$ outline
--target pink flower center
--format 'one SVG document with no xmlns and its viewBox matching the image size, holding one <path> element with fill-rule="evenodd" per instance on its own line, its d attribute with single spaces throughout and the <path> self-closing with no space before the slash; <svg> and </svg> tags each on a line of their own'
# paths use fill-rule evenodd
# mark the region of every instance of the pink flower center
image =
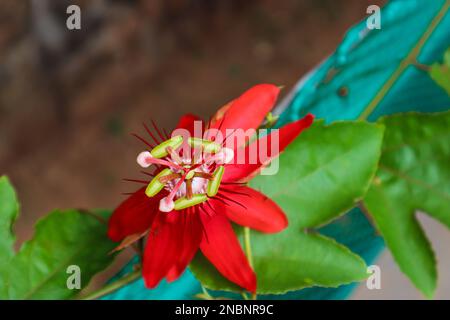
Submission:
<svg viewBox="0 0 450 320">
<path fill-rule="evenodd" d="M 153 165 L 157 166 L 157 174 L 148 185 L 146 191 L 147 196 L 152 197 L 164 189 L 168 191 L 169 195 L 160 200 L 159 211 L 168 212 L 175 210 L 181 210 L 201 203 L 207 201 L 208 197 L 212 197 L 216 195 L 220 186 L 225 164 L 231 162 L 234 156 L 233 150 L 217 145 L 211 145 L 215 142 L 193 138 L 189 138 L 186 142 L 180 137 L 174 137 L 153 148 L 151 152 L 147 151 L 142 152 L 138 155 L 137 161 L 140 166 L 147 168 Z"/>
</svg>

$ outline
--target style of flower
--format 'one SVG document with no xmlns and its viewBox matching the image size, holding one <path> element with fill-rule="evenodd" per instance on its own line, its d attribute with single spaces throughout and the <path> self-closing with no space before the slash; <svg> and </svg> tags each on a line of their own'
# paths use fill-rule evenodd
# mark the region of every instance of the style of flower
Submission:
<svg viewBox="0 0 450 320">
<path fill-rule="evenodd" d="M 137 159 L 138 164 L 144 168 L 153 167 L 155 172 L 146 174 L 152 176 L 147 186 L 135 192 L 115 210 L 109 222 L 108 236 L 114 241 L 121 241 L 120 249 L 147 235 L 143 258 L 142 274 L 147 287 L 153 288 L 165 277 L 169 282 L 178 278 L 184 271 L 199 249 L 225 278 L 251 292 L 255 292 L 257 287 L 256 276 L 246 257 L 229 221 L 266 233 L 276 233 L 287 227 L 288 221 L 280 207 L 265 195 L 247 186 L 248 181 L 291 143 L 301 132 L 312 124 L 314 116 L 308 115 L 302 119 L 281 127 L 276 135 L 272 132 L 255 140 L 245 141 L 231 148 L 226 147 L 227 133 L 237 130 L 258 129 L 275 104 L 280 88 L 269 84 L 262 84 L 253 87 L 220 109 L 206 126 L 222 134 L 225 139 L 219 142 L 213 138 L 195 136 L 194 123 L 200 119 L 192 115 L 184 115 L 176 128 L 188 130 L 189 137 L 161 132 L 153 122 L 155 133 L 144 125 L 155 145 L 138 136 L 150 149 L 140 153 Z M 268 152 L 268 160 L 249 161 L 251 148 L 271 144 L 271 139 L 279 138 L 279 149 Z M 233 161 L 238 151 L 244 151 L 244 162 Z M 186 153 L 186 146 L 191 151 Z"/>
</svg>

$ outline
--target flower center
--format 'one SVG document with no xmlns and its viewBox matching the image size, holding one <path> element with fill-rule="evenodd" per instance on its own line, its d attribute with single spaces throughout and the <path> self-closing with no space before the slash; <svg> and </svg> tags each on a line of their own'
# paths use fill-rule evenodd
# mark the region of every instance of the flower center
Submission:
<svg viewBox="0 0 450 320">
<path fill-rule="evenodd" d="M 157 165 L 159 173 L 150 181 L 145 192 L 148 197 L 153 197 L 164 189 L 168 191 L 169 195 L 161 199 L 159 207 L 160 211 L 167 212 L 174 210 L 180 210 L 200 204 L 215 196 L 219 189 L 225 168 L 224 165 L 230 162 L 234 156 L 233 150 L 223 147 L 216 142 L 197 138 L 188 138 L 186 142 L 182 136 L 175 136 L 163 142 L 150 151 L 145 151 L 140 153 L 137 158 L 137 163 L 145 169 L 152 165 Z"/>
</svg>

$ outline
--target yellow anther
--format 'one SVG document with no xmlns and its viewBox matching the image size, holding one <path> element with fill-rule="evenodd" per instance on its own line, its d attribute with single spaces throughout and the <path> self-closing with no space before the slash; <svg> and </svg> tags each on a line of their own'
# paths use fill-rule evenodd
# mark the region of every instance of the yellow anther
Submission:
<svg viewBox="0 0 450 320">
<path fill-rule="evenodd" d="M 148 197 L 152 197 L 159 193 L 164 187 L 166 185 L 160 181 L 160 178 L 169 175 L 173 173 L 170 169 L 166 168 L 167 169 L 162 170 L 159 174 L 154 177 L 148 185 L 146 189 L 145 193 Z"/>
<path fill-rule="evenodd" d="M 180 210 L 197 205 L 204 202 L 208 199 L 206 195 L 204 194 L 195 194 L 189 199 L 185 197 L 181 198 L 180 198 L 175 201 L 175 204 L 174 209 L 176 210 Z"/>
<path fill-rule="evenodd" d="M 175 150 L 179 147 L 180 147 L 183 142 L 183 137 L 181 136 L 175 136 L 163 142 L 154 148 L 152 149 L 151 154 L 154 158 L 158 158 L 159 159 L 168 156 L 168 152 L 167 148 Z"/>
<path fill-rule="evenodd" d="M 193 137 L 190 137 L 188 140 L 190 146 L 194 148 L 202 148 L 205 152 L 210 153 L 215 153 L 219 152 L 222 148 L 222 147 L 219 143 L 202 139 Z"/>
<path fill-rule="evenodd" d="M 220 166 L 215 170 L 213 179 L 208 182 L 207 189 L 207 194 L 210 198 L 211 197 L 215 196 L 218 192 L 222 179 L 225 170 L 225 166 Z"/>
</svg>

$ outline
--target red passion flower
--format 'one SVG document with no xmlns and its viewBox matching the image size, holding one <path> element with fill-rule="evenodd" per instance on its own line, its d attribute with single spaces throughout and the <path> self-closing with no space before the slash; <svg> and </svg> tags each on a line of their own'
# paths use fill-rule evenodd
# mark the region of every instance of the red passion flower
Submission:
<svg viewBox="0 0 450 320">
<path fill-rule="evenodd" d="M 142 274 L 147 287 L 153 288 L 165 277 L 169 282 L 178 278 L 184 271 L 199 249 L 224 277 L 250 292 L 255 292 L 257 285 L 256 276 L 249 263 L 232 228 L 230 221 L 266 233 L 274 233 L 283 230 L 288 224 L 286 216 L 277 204 L 261 193 L 247 186 L 247 182 L 264 168 L 303 131 L 313 123 L 313 115 L 308 115 L 302 119 L 284 126 L 256 139 L 242 139 L 230 148 L 224 142 L 237 130 L 255 130 L 261 126 L 274 105 L 279 93 L 279 87 L 268 84 L 262 84 L 253 87 L 220 109 L 207 125 L 194 115 L 184 115 L 171 136 L 157 128 L 155 123 L 153 132 L 144 124 L 145 129 L 154 143 L 137 136 L 150 148 L 138 155 L 137 161 L 143 168 L 154 168 L 153 173 L 143 172 L 153 178 L 149 181 L 139 181 L 148 184 L 134 193 L 115 210 L 109 222 L 108 236 L 114 241 L 122 242 L 116 249 L 120 249 L 147 235 L 146 245 L 144 250 Z M 267 158 L 250 161 L 252 147 L 270 145 L 276 139 L 278 149 L 266 152 Z M 196 123 L 216 132 L 216 136 L 200 135 L 194 131 Z M 243 151 L 242 161 L 234 161 L 239 151 Z M 189 136 L 175 134 L 180 130 L 186 132 Z M 220 135 L 225 138 L 220 141 L 215 138 Z"/>
</svg>

